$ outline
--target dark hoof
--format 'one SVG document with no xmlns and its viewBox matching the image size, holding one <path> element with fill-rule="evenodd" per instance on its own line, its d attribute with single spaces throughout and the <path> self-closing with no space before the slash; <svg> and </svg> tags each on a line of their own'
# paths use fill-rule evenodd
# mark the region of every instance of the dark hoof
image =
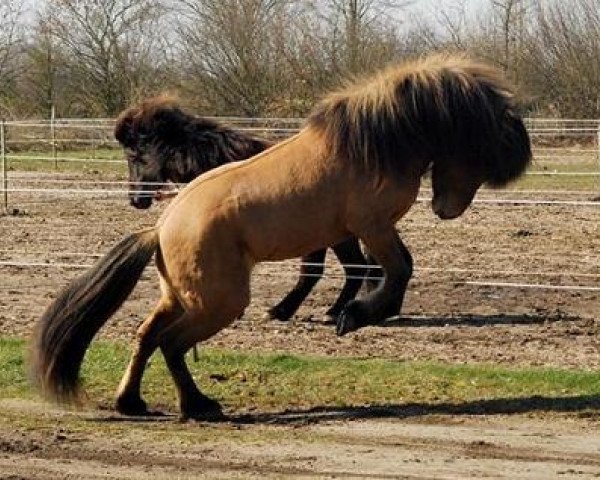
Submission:
<svg viewBox="0 0 600 480">
<path fill-rule="evenodd" d="M 338 317 L 335 326 L 335 331 L 341 338 L 341 336 L 359 329 L 362 325 L 360 318 L 360 310 L 357 303 L 351 301 L 342 311 Z"/>
<path fill-rule="evenodd" d="M 343 311 L 338 317 L 336 321 L 336 335 L 341 336 L 356 330 L 359 328 L 358 324 L 356 320 L 351 313 Z"/>
<path fill-rule="evenodd" d="M 116 404 L 116 409 L 120 414 L 130 416 L 147 416 L 151 414 L 148 410 L 146 404 L 140 397 L 124 396 L 117 398 Z"/>
<path fill-rule="evenodd" d="M 203 396 L 191 405 L 181 406 L 181 415 L 180 417 L 181 421 L 195 420 L 202 421 L 210 421 L 221 420 L 225 418 L 221 405 L 216 401 L 207 397 Z"/>
<path fill-rule="evenodd" d="M 287 309 L 279 305 L 277 305 L 268 310 L 269 317 L 274 320 L 280 320 L 278 321 L 286 322 L 290 320 L 294 313 L 293 311 L 291 312 Z"/>
<path fill-rule="evenodd" d="M 335 327 L 335 331 L 340 337 L 356 330 L 370 324 L 370 322 L 366 320 L 367 316 L 361 305 L 357 300 L 353 300 L 346 305 L 337 319 Z"/>
</svg>

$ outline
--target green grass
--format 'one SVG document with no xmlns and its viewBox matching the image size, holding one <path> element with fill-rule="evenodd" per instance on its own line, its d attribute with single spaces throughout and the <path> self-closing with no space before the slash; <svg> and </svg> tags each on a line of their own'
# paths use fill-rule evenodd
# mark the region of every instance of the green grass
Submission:
<svg viewBox="0 0 600 480">
<path fill-rule="evenodd" d="M 7 164 L 10 171 L 62 172 L 79 173 L 110 173 L 124 175 L 128 172 L 122 149 L 118 148 L 99 148 L 96 149 L 60 150 L 56 153 L 58 159 L 56 168 L 53 159 L 52 151 L 24 151 L 7 154 Z M 103 160 L 119 161 L 117 163 L 107 163 Z M 76 161 L 81 159 L 85 159 L 86 162 Z"/>
<path fill-rule="evenodd" d="M 476 402 L 482 400 L 530 398 L 535 396 L 554 398 L 592 396 L 600 396 L 600 372 L 578 371 L 541 368 L 509 368 L 486 365 L 452 365 L 428 362 L 398 362 L 389 360 L 310 357 L 268 354 L 253 354 L 228 350 L 203 349 L 198 363 L 187 360 L 198 383 L 206 393 L 222 402 L 230 409 L 267 411 L 330 406 L 341 407 L 364 405 L 401 405 L 413 403 L 430 404 Z M 88 353 L 82 373 L 87 394 L 97 404 L 107 406 L 112 404 L 114 392 L 126 365 L 129 355 L 129 348 L 121 344 L 96 342 Z M 22 340 L 2 339 L 0 343 L 0 398 L 30 398 L 36 396 L 27 383 L 25 358 L 25 346 Z M 144 382 L 144 391 L 153 406 L 175 409 L 174 390 L 161 356 L 157 354 L 152 360 Z"/>
</svg>

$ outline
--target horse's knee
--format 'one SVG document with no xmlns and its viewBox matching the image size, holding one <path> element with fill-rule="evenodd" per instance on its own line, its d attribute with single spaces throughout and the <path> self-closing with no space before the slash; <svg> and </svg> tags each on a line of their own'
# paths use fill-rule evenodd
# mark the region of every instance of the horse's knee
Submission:
<svg viewBox="0 0 600 480">
<path fill-rule="evenodd" d="M 226 310 L 224 314 L 232 319 L 236 319 L 242 316 L 250 303 L 250 293 L 248 289 L 247 291 L 243 291 L 232 300 L 227 302 L 227 306 L 223 309 Z"/>
</svg>

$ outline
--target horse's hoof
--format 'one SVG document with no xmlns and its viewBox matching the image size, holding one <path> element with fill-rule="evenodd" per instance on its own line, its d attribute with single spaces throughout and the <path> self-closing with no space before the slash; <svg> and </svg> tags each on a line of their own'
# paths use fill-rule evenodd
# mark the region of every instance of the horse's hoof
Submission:
<svg viewBox="0 0 600 480">
<path fill-rule="evenodd" d="M 149 415 L 146 403 L 139 397 L 127 396 L 117 397 L 116 405 L 116 409 L 120 414 L 128 416 L 145 416 Z"/>
<path fill-rule="evenodd" d="M 338 317 L 336 321 L 336 333 L 338 336 L 342 336 L 359 328 L 357 324 L 356 319 L 348 312 L 342 312 Z"/>
<path fill-rule="evenodd" d="M 342 336 L 348 333 L 359 329 L 367 324 L 364 320 L 366 315 L 358 301 L 350 301 L 343 309 L 336 321 L 336 332 L 338 336 Z"/>
<path fill-rule="evenodd" d="M 191 405 L 181 406 L 181 413 L 180 417 L 181 421 L 195 420 L 200 421 L 212 421 L 226 419 L 221 406 L 217 401 L 205 396 L 203 396 Z"/>
<path fill-rule="evenodd" d="M 277 305 L 268 310 L 269 317 L 273 320 L 277 320 L 280 321 L 285 322 L 289 321 L 293 314 L 293 312 L 290 312 L 283 308 Z"/>
</svg>

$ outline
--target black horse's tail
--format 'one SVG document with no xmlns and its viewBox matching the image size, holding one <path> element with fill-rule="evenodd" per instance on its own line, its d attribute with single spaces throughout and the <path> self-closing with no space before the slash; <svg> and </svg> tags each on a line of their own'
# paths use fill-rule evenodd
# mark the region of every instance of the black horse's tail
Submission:
<svg viewBox="0 0 600 480">
<path fill-rule="evenodd" d="M 158 247 L 158 231 L 156 227 L 129 235 L 114 247 L 88 271 L 74 280 L 60 292 L 57 298 L 47 309 L 37 324 L 33 336 L 30 356 L 32 380 L 41 390 L 43 394 L 55 400 L 64 401 L 74 400 L 77 396 L 79 383 L 79 371 L 86 351 L 92 339 L 105 322 L 122 305 L 137 283 L 145 267 Z"/>
</svg>

